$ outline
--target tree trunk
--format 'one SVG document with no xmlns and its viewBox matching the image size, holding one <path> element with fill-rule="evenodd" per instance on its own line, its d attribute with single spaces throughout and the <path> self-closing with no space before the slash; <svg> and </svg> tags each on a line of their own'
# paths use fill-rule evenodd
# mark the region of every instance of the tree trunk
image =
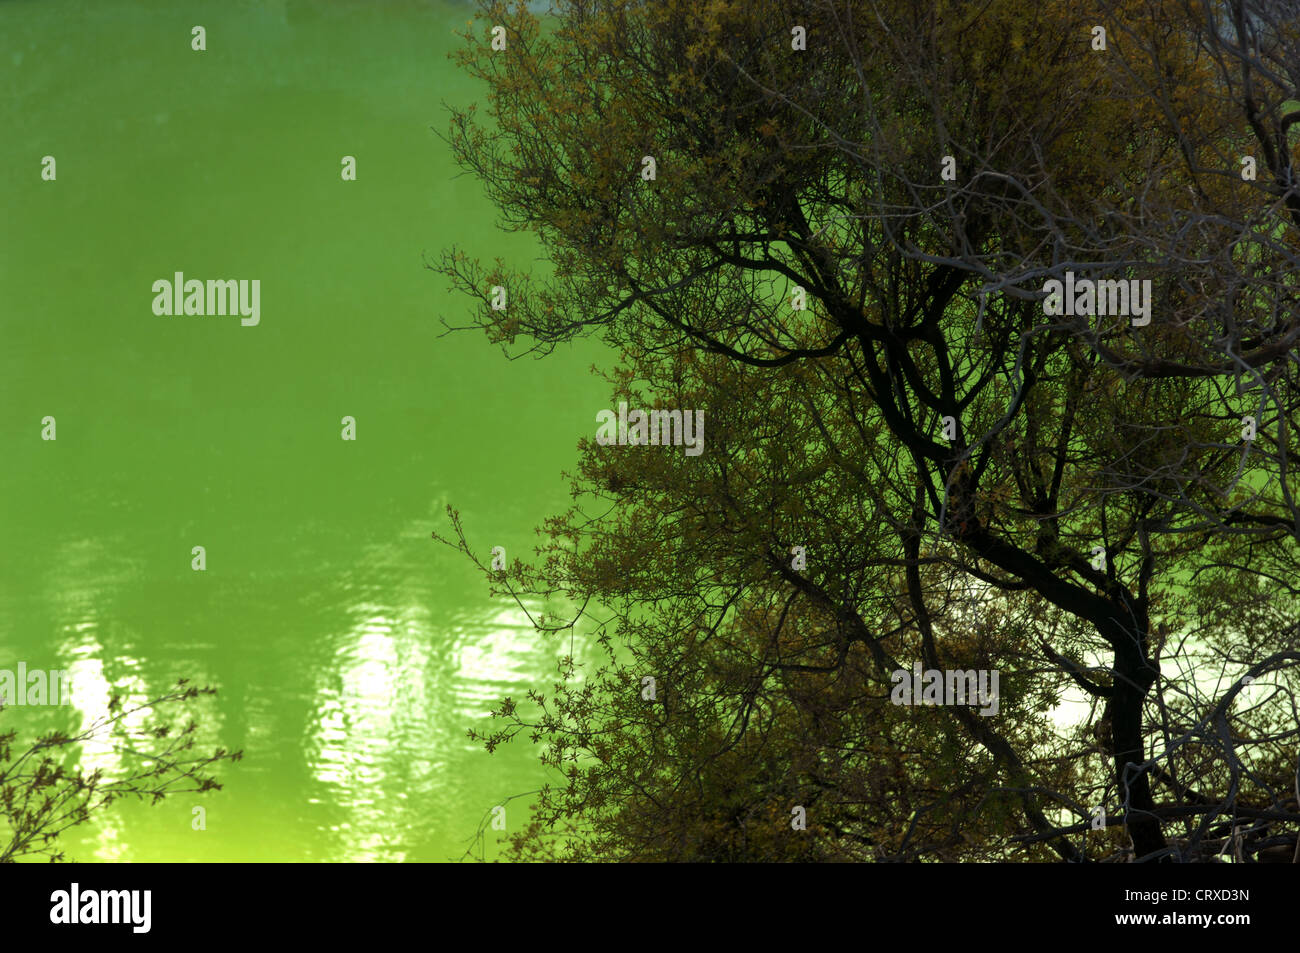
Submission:
<svg viewBox="0 0 1300 953">
<path fill-rule="evenodd" d="M 1151 791 L 1149 773 L 1138 768 L 1146 761 L 1142 731 L 1143 702 L 1157 676 L 1156 666 L 1147 656 L 1147 635 L 1116 624 L 1115 629 L 1122 633 L 1111 644 L 1115 646 L 1112 709 L 1111 751 L 1114 757 L 1114 769 L 1127 829 L 1133 841 L 1135 860 L 1162 850 L 1167 846 L 1159 819 L 1141 814 L 1155 807 Z"/>
</svg>

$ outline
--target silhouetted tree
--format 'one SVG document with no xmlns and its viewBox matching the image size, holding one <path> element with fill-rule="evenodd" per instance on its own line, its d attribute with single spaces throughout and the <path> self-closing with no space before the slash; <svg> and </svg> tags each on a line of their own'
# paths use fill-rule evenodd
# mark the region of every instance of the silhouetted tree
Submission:
<svg viewBox="0 0 1300 953">
<path fill-rule="evenodd" d="M 449 140 L 460 162 L 482 181 L 508 227 L 535 231 L 552 267 L 541 276 L 447 251 L 437 268 L 483 304 L 473 321 L 510 353 L 544 352 L 579 335 L 597 334 L 623 356 L 610 390 L 633 408 L 704 409 L 706 449 L 584 444 L 572 511 L 550 522 L 540 563 L 487 574 L 521 603 L 581 607 L 540 630 L 593 626 L 606 648 L 604 667 L 581 678 L 570 659 L 554 692 L 497 710 L 508 726 L 485 736 L 490 748 L 527 729 L 563 780 L 543 793 L 520 855 L 695 859 L 1269 858 L 1297 847 L 1296 542 L 1300 527 L 1288 449 L 1295 438 L 1299 195 L 1295 175 L 1300 26 L 1293 3 L 854 1 L 720 3 L 574 0 L 542 20 L 521 6 L 484 5 L 485 23 L 507 27 L 504 51 L 471 31 L 460 59 L 488 87 L 487 116 L 453 110 Z M 891 705 L 892 672 L 924 669 L 1000 671 L 1000 712 Z M 1068 688 L 1085 698 L 1088 713 L 1069 725 L 1051 715 Z M 1090 834 L 1097 805 L 1113 828 Z M 808 830 L 790 826 L 802 806 Z"/>
</svg>

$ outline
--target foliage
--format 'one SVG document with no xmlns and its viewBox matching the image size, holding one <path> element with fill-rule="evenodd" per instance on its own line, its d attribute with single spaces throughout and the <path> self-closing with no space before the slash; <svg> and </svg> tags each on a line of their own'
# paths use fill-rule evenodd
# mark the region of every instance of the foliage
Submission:
<svg viewBox="0 0 1300 953">
<path fill-rule="evenodd" d="M 595 632 L 604 658 L 588 676 L 567 659 L 554 692 L 497 710 L 506 727 L 481 735 L 489 749 L 527 731 L 561 779 L 539 795 L 533 827 L 515 838 L 517 856 L 687 860 L 1028 859 L 1268 859 L 1297 845 L 1296 542 L 1300 527 L 1289 454 L 1298 400 L 1296 89 L 1300 82 L 1300 15 L 1286 2 L 954 3 L 913 0 L 803 3 L 574 0 L 545 22 L 522 6 L 484 5 L 486 23 L 507 25 L 506 51 L 469 32 L 461 62 L 488 86 L 488 118 L 454 110 L 448 138 L 460 162 L 483 182 L 508 227 L 536 231 L 555 271 L 544 280 L 449 248 L 438 269 L 483 304 L 473 322 L 510 353 L 545 352 L 581 334 L 599 334 L 623 359 L 608 375 L 613 398 L 638 408 L 704 408 L 707 446 L 698 458 L 675 447 L 582 445 L 571 511 L 548 522 L 538 563 L 487 573 L 500 593 L 578 609 L 538 630 Z M 920 661 L 925 669 L 998 669 L 1003 680 L 1000 712 L 891 705 L 891 673 Z M 1050 313 L 1042 286 L 1066 276 L 1149 281 L 1152 320 Z M 1087 702 L 1073 723 L 1053 714 L 1069 690 Z M 1106 805 L 1112 829 L 1091 831 L 1094 806 Z M 489 306 L 494 285 L 511 289 L 506 311 Z M 1106 51 L 1091 48 L 1094 24 L 1109 25 Z M 794 24 L 807 28 L 808 50 L 791 50 Z M 1258 159 L 1258 180 L 1241 177 L 1244 155 Z M 808 830 L 791 828 L 793 807 L 807 809 Z M 646 675 L 659 686 L 653 704 L 641 696 Z M 472 555 L 455 516 L 452 543 Z M 656 178 L 642 178 L 643 156 L 656 158 Z"/>
<path fill-rule="evenodd" d="M 8 836 L 0 845 L 0 862 L 15 862 L 24 858 L 47 857 L 51 863 L 68 859 L 56 842 L 63 832 L 104 814 L 112 803 L 127 796 L 155 804 L 171 795 L 221 790 L 221 784 L 204 770 L 218 762 L 240 760 L 243 753 L 217 748 L 210 755 L 196 751 L 198 724 L 192 720 L 178 731 L 175 724 L 145 720 L 162 709 L 171 709 L 200 696 L 216 694 L 216 688 L 189 686 L 184 678 L 170 691 L 136 704 L 116 693 L 110 700 L 106 712 L 76 733 L 56 731 L 43 735 L 26 747 L 15 747 L 16 730 L 0 734 L 0 830 Z M 76 760 L 79 751 L 96 744 L 106 745 L 114 768 L 85 771 Z"/>
</svg>

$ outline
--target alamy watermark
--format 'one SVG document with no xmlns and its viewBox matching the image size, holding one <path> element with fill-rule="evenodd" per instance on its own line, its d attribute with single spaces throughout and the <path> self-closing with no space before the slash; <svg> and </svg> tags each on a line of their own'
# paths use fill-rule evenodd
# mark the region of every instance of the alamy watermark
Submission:
<svg viewBox="0 0 1300 953">
<path fill-rule="evenodd" d="M 209 316 L 241 315 L 241 326 L 256 326 L 260 321 L 260 279 L 209 279 L 205 281 L 194 279 L 185 280 L 183 272 L 176 272 L 171 280 L 164 278 L 156 280 L 151 287 L 154 293 L 153 314 L 160 316 L 186 315 Z"/>
<path fill-rule="evenodd" d="M 686 456 L 697 456 L 702 453 L 704 441 L 704 410 L 629 410 L 626 402 L 619 401 L 617 414 L 612 410 L 604 409 L 595 414 L 598 425 L 596 442 L 601 446 L 626 445 L 684 446 Z"/>
<path fill-rule="evenodd" d="M 54 924 L 127 924 L 132 926 L 132 932 L 139 934 L 151 932 L 151 890 L 81 890 L 79 883 L 72 882 L 69 890 L 56 890 L 51 895 L 50 922 Z"/>
<path fill-rule="evenodd" d="M 1139 327 L 1150 324 L 1151 301 L 1152 295 L 1151 280 L 1076 279 L 1073 271 L 1066 271 L 1064 283 L 1057 279 L 1049 279 L 1041 290 L 1049 295 L 1043 302 L 1044 314 L 1048 316 L 1130 316 L 1132 326 Z"/>
<path fill-rule="evenodd" d="M 894 671 L 891 677 L 894 687 L 891 693 L 891 703 L 898 705 L 983 705 L 979 713 L 986 717 L 997 715 L 999 708 L 999 670 L 922 670 L 921 663 L 916 662 L 911 672 L 901 669 Z"/>
<path fill-rule="evenodd" d="M 0 703 L 7 706 L 64 705 L 70 704 L 70 684 L 67 671 L 60 670 L 28 669 L 25 662 L 19 662 L 16 670 L 0 669 Z"/>
</svg>

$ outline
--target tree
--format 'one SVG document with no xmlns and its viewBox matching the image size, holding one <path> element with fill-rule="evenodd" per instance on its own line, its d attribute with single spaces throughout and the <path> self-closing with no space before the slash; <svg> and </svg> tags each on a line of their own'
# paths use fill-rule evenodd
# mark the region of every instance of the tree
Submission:
<svg viewBox="0 0 1300 953">
<path fill-rule="evenodd" d="M 217 689 L 188 686 L 183 678 L 172 691 L 134 703 L 121 694 L 112 696 L 106 713 L 75 733 L 51 731 L 15 753 L 15 730 L 0 734 L 0 831 L 7 835 L 0 843 L 0 864 L 42 856 L 53 862 L 67 860 L 57 841 L 60 834 L 103 813 L 116 800 L 129 796 L 155 804 L 171 795 L 221 790 L 221 784 L 205 770 L 219 761 L 239 761 L 243 754 L 216 748 L 211 755 L 196 752 L 198 725 L 192 720 L 181 730 L 164 722 L 145 720 L 160 709 L 170 709 L 202 695 L 214 695 Z M 87 745 L 107 745 L 116 767 L 107 772 L 101 767 L 87 772 L 75 760 Z"/>
<path fill-rule="evenodd" d="M 1289 457 L 1296 401 L 1297 120 L 1300 116 L 1300 18 L 1286 2 L 955 3 L 932 0 L 710 3 L 574 0 L 545 22 L 521 7 L 485 4 L 486 22 L 506 25 L 506 50 L 467 33 L 462 64 L 488 86 L 488 119 L 453 110 L 449 141 L 460 163 L 482 181 L 507 227 L 535 231 L 554 269 L 542 278 L 447 250 L 437 268 L 483 304 L 473 322 L 510 353 L 546 352 L 579 334 L 598 334 L 623 356 L 611 390 L 632 408 L 705 410 L 708 448 L 697 457 L 666 446 L 583 446 L 572 511 L 549 522 L 539 564 L 488 574 L 501 592 L 578 608 L 540 631 L 592 626 L 606 648 L 605 666 L 580 681 L 570 659 L 553 694 L 501 706 L 489 748 L 528 729 L 564 780 L 543 792 L 519 855 L 689 859 L 858 858 L 1266 859 L 1298 848 L 1296 543 L 1300 530 Z M 998 670 L 1001 710 L 991 718 L 961 704 L 921 708 L 891 704 L 894 672 Z M 1088 699 L 1089 713 L 1070 726 L 1051 716 L 1067 687 Z M 640 684 L 649 675 L 664 697 L 646 705 Z M 493 310 L 493 288 L 509 289 L 509 307 Z M 1112 827 L 1090 835 L 1099 805 Z M 797 806 L 809 816 L 805 832 L 788 821 Z M 470 552 L 457 517 L 452 544 Z"/>
</svg>

